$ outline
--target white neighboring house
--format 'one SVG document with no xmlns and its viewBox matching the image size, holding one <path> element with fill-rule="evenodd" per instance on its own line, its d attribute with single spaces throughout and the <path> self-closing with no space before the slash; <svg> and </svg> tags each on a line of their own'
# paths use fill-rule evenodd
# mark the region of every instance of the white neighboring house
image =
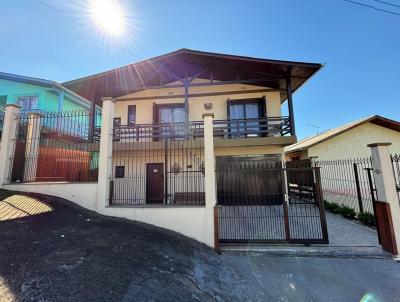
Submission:
<svg viewBox="0 0 400 302">
<path fill-rule="evenodd" d="M 309 137 L 289 146 L 285 147 L 286 160 L 294 160 L 312 158 L 318 158 L 318 160 L 331 160 L 351 158 L 364 158 L 370 156 L 370 151 L 367 145 L 371 143 L 382 142 L 392 142 L 390 149 L 391 153 L 400 153 L 400 122 L 389 119 L 378 115 L 374 115 L 327 131 L 317 135 Z"/>
</svg>

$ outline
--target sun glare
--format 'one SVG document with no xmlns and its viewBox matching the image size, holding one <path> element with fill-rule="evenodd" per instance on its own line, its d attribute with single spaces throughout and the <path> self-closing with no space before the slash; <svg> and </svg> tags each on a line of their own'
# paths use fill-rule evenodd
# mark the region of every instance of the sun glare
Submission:
<svg viewBox="0 0 400 302">
<path fill-rule="evenodd" d="M 126 24 L 126 17 L 124 13 L 123 9 L 118 0 L 90 0 L 90 14 L 94 22 L 99 29 L 103 32 L 109 35 L 114 36 L 119 36 L 123 34 L 125 30 Z"/>
</svg>

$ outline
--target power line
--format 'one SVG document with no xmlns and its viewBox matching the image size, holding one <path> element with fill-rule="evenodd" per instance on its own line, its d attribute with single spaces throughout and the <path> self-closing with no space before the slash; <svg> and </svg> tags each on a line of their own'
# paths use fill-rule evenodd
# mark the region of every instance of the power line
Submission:
<svg viewBox="0 0 400 302">
<path fill-rule="evenodd" d="M 395 7 L 396 7 L 400 8 L 400 5 L 392 3 L 386 1 L 376 0 L 372 0 L 379 3 L 381 3 Z"/>
<path fill-rule="evenodd" d="M 382 9 L 379 8 L 374 6 L 359 2 L 351 0 L 342 0 L 344 1 L 358 5 L 366 7 L 379 11 L 395 15 L 400 16 L 400 13 L 395 12 L 393 11 Z"/>
</svg>

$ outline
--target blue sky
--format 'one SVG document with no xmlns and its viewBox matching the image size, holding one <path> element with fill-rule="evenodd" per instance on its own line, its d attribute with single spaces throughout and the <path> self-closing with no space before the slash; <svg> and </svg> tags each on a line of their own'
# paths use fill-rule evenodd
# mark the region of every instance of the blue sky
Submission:
<svg viewBox="0 0 400 302">
<path fill-rule="evenodd" d="M 1 0 L 0 5 L 0 71 L 8 72 L 55 80 L 60 82 L 99 72 L 178 49 L 183 48 L 276 59 L 318 62 L 327 65 L 294 95 L 296 123 L 299 138 L 314 134 L 316 130 L 307 124 L 318 125 L 322 131 L 359 118 L 374 114 L 379 114 L 389 118 L 400 120 L 400 78 L 398 74 L 400 67 L 400 16 L 388 14 L 352 4 L 341 0 L 229 0 L 177 0 L 121 0 L 131 24 L 129 34 L 119 41 L 113 41 L 101 35 L 85 12 L 84 1 L 72 0 L 68 2 L 60 0 Z M 365 3 L 381 6 L 374 0 L 359 0 Z M 400 0 L 391 0 L 392 3 L 400 4 Z"/>
</svg>

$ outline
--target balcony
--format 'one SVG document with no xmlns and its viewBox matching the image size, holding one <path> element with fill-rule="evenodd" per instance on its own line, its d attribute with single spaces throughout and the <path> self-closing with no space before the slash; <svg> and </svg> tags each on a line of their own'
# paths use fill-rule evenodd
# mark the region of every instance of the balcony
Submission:
<svg viewBox="0 0 400 302">
<path fill-rule="evenodd" d="M 257 141 L 266 143 L 266 139 L 275 140 L 278 144 L 280 139 L 285 138 L 283 144 L 289 143 L 293 143 L 295 138 L 291 134 L 291 127 L 289 117 L 261 117 L 263 118 L 224 120 L 214 120 L 214 137 L 218 140 L 234 140 Z M 113 128 L 113 138 L 114 142 L 146 142 L 159 141 L 167 139 L 178 140 L 196 139 L 204 136 L 204 126 L 203 121 L 193 121 L 188 123 L 168 123 L 146 124 L 124 125 Z"/>
</svg>

